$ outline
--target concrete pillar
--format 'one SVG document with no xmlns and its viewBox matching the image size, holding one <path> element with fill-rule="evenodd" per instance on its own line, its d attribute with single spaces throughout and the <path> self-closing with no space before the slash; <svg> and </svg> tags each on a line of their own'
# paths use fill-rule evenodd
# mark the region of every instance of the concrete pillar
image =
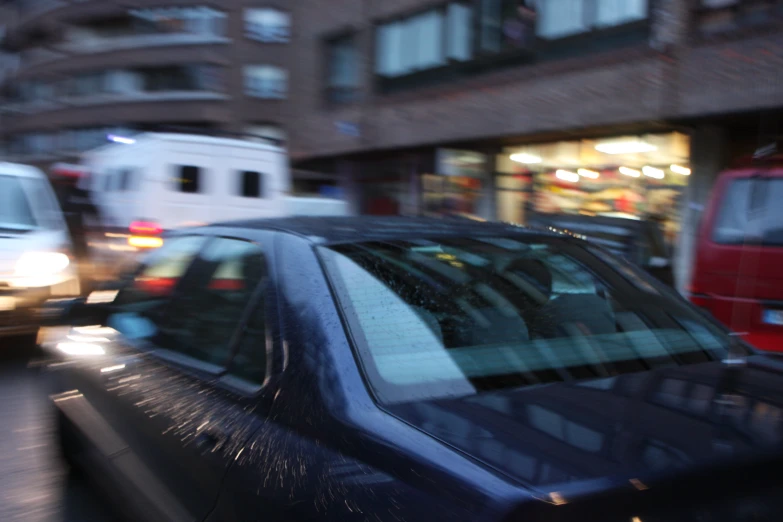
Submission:
<svg viewBox="0 0 783 522">
<path fill-rule="evenodd" d="M 497 220 L 497 203 L 496 176 L 498 175 L 497 160 L 497 156 L 503 150 L 498 148 L 488 148 L 481 151 L 487 157 L 484 166 L 484 175 L 482 179 L 482 195 L 477 213 L 479 217 L 491 221 Z"/>
<path fill-rule="evenodd" d="M 360 212 L 359 194 L 356 179 L 358 172 L 358 166 L 355 161 L 347 160 L 340 160 L 337 165 L 337 172 L 340 188 L 343 190 L 345 199 L 347 203 L 349 215 L 358 215 Z"/>
<path fill-rule="evenodd" d="M 410 157 L 410 162 L 406 165 L 409 174 L 408 183 L 407 214 L 405 215 L 414 216 L 421 215 L 421 173 L 421 168 L 422 162 L 419 153 Z"/>
<path fill-rule="evenodd" d="M 681 209 L 681 228 L 674 255 L 674 272 L 677 289 L 681 292 L 685 291 L 690 282 L 695 255 L 699 228 L 704 207 L 707 202 L 718 175 L 727 165 L 728 160 L 726 152 L 726 131 L 717 125 L 697 127 L 691 134 L 691 152 L 690 163 L 692 172 L 684 196 Z"/>
</svg>

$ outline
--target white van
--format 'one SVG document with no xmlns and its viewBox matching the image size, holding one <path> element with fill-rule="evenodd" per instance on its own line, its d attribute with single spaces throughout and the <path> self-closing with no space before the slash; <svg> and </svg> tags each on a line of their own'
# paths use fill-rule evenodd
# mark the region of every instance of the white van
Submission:
<svg viewBox="0 0 783 522">
<path fill-rule="evenodd" d="M 347 213 L 345 201 L 322 198 L 301 198 L 289 196 L 291 181 L 286 150 L 278 146 L 236 139 L 187 134 L 163 133 L 147 133 L 130 138 L 113 137 L 117 142 L 93 150 L 83 155 L 82 164 L 89 174 L 85 179 L 95 204 L 101 209 L 104 225 L 127 228 L 134 221 L 141 220 L 154 222 L 165 230 L 191 225 L 251 218 L 276 217 L 291 215 L 343 215 Z"/>
<path fill-rule="evenodd" d="M 163 243 L 158 234 L 166 230 L 225 221 L 294 215 L 346 215 L 347 207 L 345 201 L 322 198 L 300 198 L 288 196 L 292 183 L 285 149 L 275 145 L 237 139 L 189 134 L 165 133 L 145 133 L 132 137 L 109 137 L 115 142 L 88 152 L 82 156 L 82 166 L 87 173 L 81 186 L 90 191 L 92 201 L 100 211 L 103 228 L 110 231 L 105 241 L 92 241 L 91 256 L 97 267 L 117 266 L 117 252 L 153 248 Z"/>
<path fill-rule="evenodd" d="M 198 135 L 147 133 L 96 149 L 83 155 L 83 163 L 89 173 L 88 182 L 93 201 L 102 213 L 103 225 L 126 228 L 135 221 L 153 222 L 165 230 L 196 224 L 254 217 L 279 216 L 285 213 L 283 195 L 291 189 L 285 150 L 276 146 L 240 140 Z"/>
<path fill-rule="evenodd" d="M 0 337 L 33 333 L 38 329 L 38 312 L 42 304 L 50 298 L 77 297 L 81 291 L 71 246 L 69 232 L 55 194 L 45 174 L 39 170 L 30 166 L 0 162 Z"/>
</svg>

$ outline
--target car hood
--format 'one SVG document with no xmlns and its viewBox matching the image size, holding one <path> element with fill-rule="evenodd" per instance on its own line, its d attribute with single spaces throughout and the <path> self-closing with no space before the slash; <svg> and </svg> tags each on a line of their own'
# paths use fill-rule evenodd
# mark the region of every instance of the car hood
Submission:
<svg viewBox="0 0 783 522">
<path fill-rule="evenodd" d="M 684 469 L 705 469 L 717 463 L 729 463 L 735 459 L 748 462 L 759 456 L 780 455 L 783 438 L 783 359 L 773 356 L 751 356 L 744 366 L 731 366 L 717 362 L 623 375 L 605 379 L 487 392 L 472 396 L 389 406 L 391 413 L 446 444 L 478 460 L 490 468 L 534 490 L 549 492 L 566 483 L 600 480 L 627 484 L 631 481 L 682 473 Z"/>
</svg>

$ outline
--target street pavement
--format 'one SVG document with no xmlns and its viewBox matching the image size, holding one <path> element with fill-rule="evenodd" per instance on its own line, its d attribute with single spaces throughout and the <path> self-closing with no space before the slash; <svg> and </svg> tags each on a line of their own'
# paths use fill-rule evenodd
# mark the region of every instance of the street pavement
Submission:
<svg viewBox="0 0 783 522">
<path fill-rule="evenodd" d="M 40 356 L 32 342 L 0 338 L 0 522 L 107 522 L 116 519 L 90 484 L 69 476 L 59 459 L 54 441 L 53 418 L 42 381 L 43 377 L 35 367 L 36 358 Z"/>
</svg>

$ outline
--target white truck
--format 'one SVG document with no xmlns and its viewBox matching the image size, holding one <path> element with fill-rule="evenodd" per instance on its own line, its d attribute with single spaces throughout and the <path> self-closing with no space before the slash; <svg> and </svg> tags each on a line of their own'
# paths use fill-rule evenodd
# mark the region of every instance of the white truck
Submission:
<svg viewBox="0 0 783 522">
<path fill-rule="evenodd" d="M 101 213 L 101 224 L 107 231 L 106 238 L 94 239 L 91 243 L 100 264 L 106 266 L 106 256 L 115 257 L 117 252 L 156 246 L 154 239 L 134 238 L 133 228 L 158 232 L 176 228 L 231 220 L 298 215 L 344 215 L 349 212 L 345 201 L 325 198 L 301 198 L 290 195 L 292 184 L 286 151 L 283 147 L 238 139 L 188 134 L 166 133 L 146 133 L 131 137 L 109 136 L 113 142 L 83 154 L 82 165 L 88 175 L 82 178 L 82 188 L 89 190 L 94 203 Z"/>
</svg>

